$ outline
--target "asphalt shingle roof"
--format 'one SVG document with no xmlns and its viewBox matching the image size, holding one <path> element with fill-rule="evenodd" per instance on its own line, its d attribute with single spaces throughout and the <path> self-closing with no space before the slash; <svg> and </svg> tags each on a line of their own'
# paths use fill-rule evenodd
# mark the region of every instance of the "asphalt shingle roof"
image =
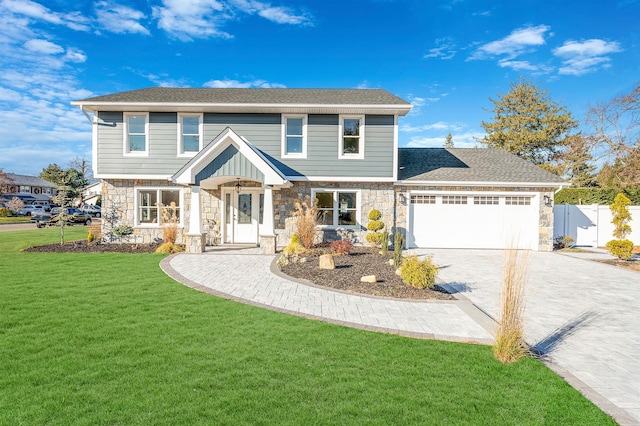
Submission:
<svg viewBox="0 0 640 426">
<path fill-rule="evenodd" d="M 6 173 L 12 181 L 13 185 L 21 186 L 26 186 L 50 188 L 57 188 L 57 185 L 41 178 L 36 176 L 22 175 L 11 173 Z"/>
<path fill-rule="evenodd" d="M 297 104 L 330 105 L 395 105 L 403 107 L 410 107 L 409 103 L 394 95 L 382 89 L 299 89 L 277 88 L 270 89 L 252 88 L 179 88 L 154 87 L 144 89 L 122 92 L 75 101 L 79 103 L 174 103 L 253 104 Z"/>
<path fill-rule="evenodd" d="M 489 148 L 399 148 L 399 180 L 403 181 L 456 182 L 467 182 L 542 183 L 566 183 L 563 179 L 538 167 L 531 163 L 501 149 Z"/>
</svg>

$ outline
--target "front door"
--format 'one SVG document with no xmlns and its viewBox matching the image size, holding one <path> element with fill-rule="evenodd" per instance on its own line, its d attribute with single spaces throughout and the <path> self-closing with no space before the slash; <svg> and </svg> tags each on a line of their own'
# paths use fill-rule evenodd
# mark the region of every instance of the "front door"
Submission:
<svg viewBox="0 0 640 426">
<path fill-rule="evenodd" d="M 240 192 L 232 191 L 226 193 L 224 198 L 226 203 L 225 210 L 226 215 L 225 222 L 225 242 L 230 243 L 258 243 L 259 207 L 260 195 L 258 191 L 246 189 L 241 189 Z"/>
</svg>

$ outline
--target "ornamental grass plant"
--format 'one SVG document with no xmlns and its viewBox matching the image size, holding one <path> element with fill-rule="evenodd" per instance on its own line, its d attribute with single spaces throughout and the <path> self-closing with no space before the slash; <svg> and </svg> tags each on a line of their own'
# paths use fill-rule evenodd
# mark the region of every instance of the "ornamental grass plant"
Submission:
<svg viewBox="0 0 640 426">
<path fill-rule="evenodd" d="M 495 345 L 493 349 L 494 356 L 502 363 L 513 363 L 523 358 L 529 353 L 528 348 L 524 340 L 524 322 L 523 318 L 525 309 L 526 301 L 525 291 L 527 276 L 528 252 L 523 250 L 510 249 L 505 252 L 504 269 L 501 294 L 501 311 Z"/>
</svg>

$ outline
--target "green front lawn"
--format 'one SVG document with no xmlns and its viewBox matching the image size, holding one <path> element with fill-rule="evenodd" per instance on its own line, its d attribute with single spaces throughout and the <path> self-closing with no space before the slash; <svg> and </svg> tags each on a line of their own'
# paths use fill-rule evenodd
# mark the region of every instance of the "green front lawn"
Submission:
<svg viewBox="0 0 640 426">
<path fill-rule="evenodd" d="M 10 217 L 0 217 L 0 224 L 10 224 L 29 223 L 30 221 L 30 217 L 28 216 L 14 216 Z"/>
<path fill-rule="evenodd" d="M 181 286 L 162 273 L 158 265 L 162 255 L 21 253 L 18 249 L 59 239 L 57 228 L 0 232 L 0 424 L 218 424 L 241 425 L 266 424 L 310 425 L 381 424 L 615 424 L 612 420 L 543 365 L 531 358 L 514 365 L 502 365 L 493 359 L 490 347 L 407 338 L 357 330 L 291 316 L 221 299 Z M 86 227 L 66 228 L 67 239 L 86 237 Z"/>
</svg>

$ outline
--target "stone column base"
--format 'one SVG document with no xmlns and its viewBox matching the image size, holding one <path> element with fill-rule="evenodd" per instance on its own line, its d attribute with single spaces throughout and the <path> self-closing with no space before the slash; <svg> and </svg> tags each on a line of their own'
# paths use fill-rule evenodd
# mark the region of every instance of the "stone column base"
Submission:
<svg viewBox="0 0 640 426">
<path fill-rule="evenodd" d="M 277 236 L 273 235 L 260 235 L 260 254 L 276 254 L 276 244 Z"/>
<path fill-rule="evenodd" d="M 186 236 L 185 249 L 187 253 L 201 253 L 205 252 L 206 238 L 206 234 L 187 234 Z"/>
</svg>

